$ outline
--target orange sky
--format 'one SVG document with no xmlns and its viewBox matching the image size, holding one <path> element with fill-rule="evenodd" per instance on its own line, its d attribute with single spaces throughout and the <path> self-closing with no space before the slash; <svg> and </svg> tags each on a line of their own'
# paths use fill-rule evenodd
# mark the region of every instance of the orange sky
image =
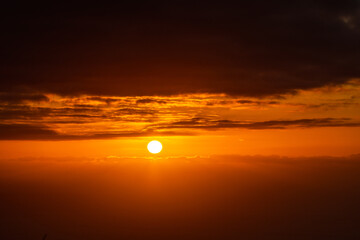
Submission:
<svg viewBox="0 0 360 240">
<path fill-rule="evenodd" d="M 360 134 L 360 81 L 352 80 L 346 84 L 299 91 L 295 94 L 291 94 L 260 98 L 237 97 L 221 94 L 195 94 L 170 96 L 116 97 L 85 96 L 75 97 L 62 97 L 55 95 L 47 95 L 47 101 L 26 101 L 2 107 L 3 120 L 2 125 L 3 130 L 0 157 L 53 156 L 83 156 L 87 157 L 126 156 L 147 156 L 146 143 L 153 139 L 159 139 L 165 147 L 159 156 L 186 156 L 222 154 L 263 155 L 275 154 L 292 156 L 331 155 L 345 155 L 357 153 L 360 148 L 359 138 Z"/>
<path fill-rule="evenodd" d="M 356 239 L 359 235 L 357 226 L 360 210 L 358 206 L 360 178 L 359 155 L 349 157 L 327 157 L 289 158 L 273 156 L 264 157 L 216 156 L 209 158 L 202 157 L 190 158 L 181 157 L 153 161 L 148 159 L 118 158 L 43 158 L 39 159 L 31 158 L 4 160 L 0 161 L 0 178 L 1 210 L 0 219 L 3 239 L 39 239 L 48 232 L 48 239 L 90 240 L 127 238 L 132 239 L 224 239 L 242 238 L 249 239 L 286 239 L 290 235 L 300 236 L 299 239 L 317 236 L 321 239 L 328 239 L 329 234 L 335 239 Z"/>
</svg>

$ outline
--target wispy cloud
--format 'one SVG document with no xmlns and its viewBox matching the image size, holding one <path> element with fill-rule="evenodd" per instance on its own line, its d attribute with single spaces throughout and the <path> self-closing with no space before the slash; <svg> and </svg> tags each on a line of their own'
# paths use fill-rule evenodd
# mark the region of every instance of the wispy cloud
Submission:
<svg viewBox="0 0 360 240">
<path fill-rule="evenodd" d="M 26 95 L 2 97 L 4 101 L 0 102 L 0 123 L 2 127 L 1 139 L 44 139 L 48 140 L 95 139 L 101 139 L 123 137 L 133 137 L 157 135 L 194 135 L 201 134 L 200 131 L 220 131 L 226 129 L 251 129 L 256 130 L 302 128 L 337 127 L 359 127 L 360 113 L 356 110 L 360 104 L 359 89 L 360 84 L 356 81 L 335 89 L 318 89 L 311 91 L 304 91 L 296 95 L 289 95 L 282 98 L 252 98 L 236 97 L 223 94 L 192 94 L 168 96 L 139 96 L 135 97 L 99 96 L 62 97 L 57 95 L 33 96 Z M 322 94 L 318 95 L 320 90 Z"/>
<path fill-rule="evenodd" d="M 344 118 L 330 118 L 308 119 L 284 120 L 278 120 L 255 122 L 246 122 L 226 120 L 212 120 L 200 118 L 194 118 L 188 121 L 181 121 L 157 126 L 153 126 L 153 128 L 158 129 L 182 129 L 182 128 L 211 130 L 231 128 L 256 129 L 274 129 L 297 128 L 302 128 L 325 127 L 356 127 L 360 126 L 360 122 L 355 122 L 350 119 Z"/>
</svg>

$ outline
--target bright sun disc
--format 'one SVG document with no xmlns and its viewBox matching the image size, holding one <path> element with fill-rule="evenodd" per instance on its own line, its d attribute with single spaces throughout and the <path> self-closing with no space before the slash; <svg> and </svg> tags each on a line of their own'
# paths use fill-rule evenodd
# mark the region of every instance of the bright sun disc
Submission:
<svg viewBox="0 0 360 240">
<path fill-rule="evenodd" d="M 151 153 L 155 154 L 159 153 L 162 149 L 162 144 L 158 141 L 154 140 L 150 142 L 149 142 L 147 146 L 148 151 Z"/>
</svg>

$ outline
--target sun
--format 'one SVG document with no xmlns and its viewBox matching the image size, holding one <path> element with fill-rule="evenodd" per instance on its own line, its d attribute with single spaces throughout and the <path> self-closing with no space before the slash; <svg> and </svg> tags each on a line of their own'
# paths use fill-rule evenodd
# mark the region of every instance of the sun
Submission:
<svg viewBox="0 0 360 240">
<path fill-rule="evenodd" d="M 150 141 L 147 146 L 147 148 L 150 153 L 156 154 L 160 152 L 161 152 L 162 148 L 162 144 L 158 141 L 156 140 L 152 140 L 154 141 Z"/>
</svg>

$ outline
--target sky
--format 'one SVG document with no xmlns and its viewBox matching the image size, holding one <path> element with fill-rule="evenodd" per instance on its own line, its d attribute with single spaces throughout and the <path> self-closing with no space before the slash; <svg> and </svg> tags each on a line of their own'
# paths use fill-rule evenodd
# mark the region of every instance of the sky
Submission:
<svg viewBox="0 0 360 240">
<path fill-rule="evenodd" d="M 360 235 L 358 227 L 360 222 L 359 193 L 360 181 L 360 156 L 291 158 L 268 156 L 218 156 L 209 157 L 176 158 L 148 161 L 142 159 L 118 158 L 106 159 L 66 158 L 40 159 L 26 158 L 14 160 L 0 161 L 0 194 L 1 198 L 0 235 L 2 239 L 41 239 L 46 232 L 49 239 L 84 239 L 88 240 L 109 239 L 229 239 L 265 239 L 278 240 L 293 239 L 297 240 L 308 239 L 358 239 Z"/>
<path fill-rule="evenodd" d="M 211 145 L 206 154 L 222 154 L 225 150 L 233 154 L 328 155 L 344 155 L 358 153 L 360 80 L 358 43 L 360 39 L 358 1 L 343 1 L 339 3 L 324 1 L 302 1 L 296 4 L 283 1 L 246 1 L 242 3 L 209 1 L 205 3 L 181 1 L 156 1 L 151 3 L 137 3 L 125 2 L 113 5 L 59 5 L 51 3 L 39 6 L 31 4 L 6 3 L 1 13 L 0 109 L 0 135 L 4 156 L 27 156 L 42 154 L 36 146 L 40 143 L 46 149 L 53 149 L 54 142 L 63 148 L 76 145 L 79 151 L 71 150 L 75 155 L 85 151 L 83 144 L 87 140 L 97 141 L 103 150 L 92 148 L 86 158 L 96 153 L 102 155 L 139 155 L 138 140 L 155 137 L 186 146 L 183 154 L 171 149 L 167 155 L 203 155 L 202 146 L 191 146 L 199 142 Z M 119 142 L 119 150 L 110 150 L 115 140 Z M 43 154 L 60 155 L 64 152 L 54 150 Z M 24 151 L 16 151 L 23 146 Z"/>
<path fill-rule="evenodd" d="M 359 196 L 358 185 L 360 137 L 360 4 L 359 0 L 325 1 L 321 0 L 287 1 L 173 1 L 123 1 L 111 4 L 103 3 L 22 3 L 15 1 L 3 3 L 0 12 L 0 192 L 0 206 L 5 212 L 0 221 L 4 226 L 0 234 L 1 239 L 39 239 L 48 232 L 48 239 L 212 239 L 289 239 L 354 239 L 360 235 L 354 227 L 360 220 L 354 216 L 360 209 L 355 203 Z M 151 140 L 159 140 L 163 146 L 161 153 L 153 154 L 146 149 Z M 326 234 L 325 226 L 334 230 Z"/>
</svg>

